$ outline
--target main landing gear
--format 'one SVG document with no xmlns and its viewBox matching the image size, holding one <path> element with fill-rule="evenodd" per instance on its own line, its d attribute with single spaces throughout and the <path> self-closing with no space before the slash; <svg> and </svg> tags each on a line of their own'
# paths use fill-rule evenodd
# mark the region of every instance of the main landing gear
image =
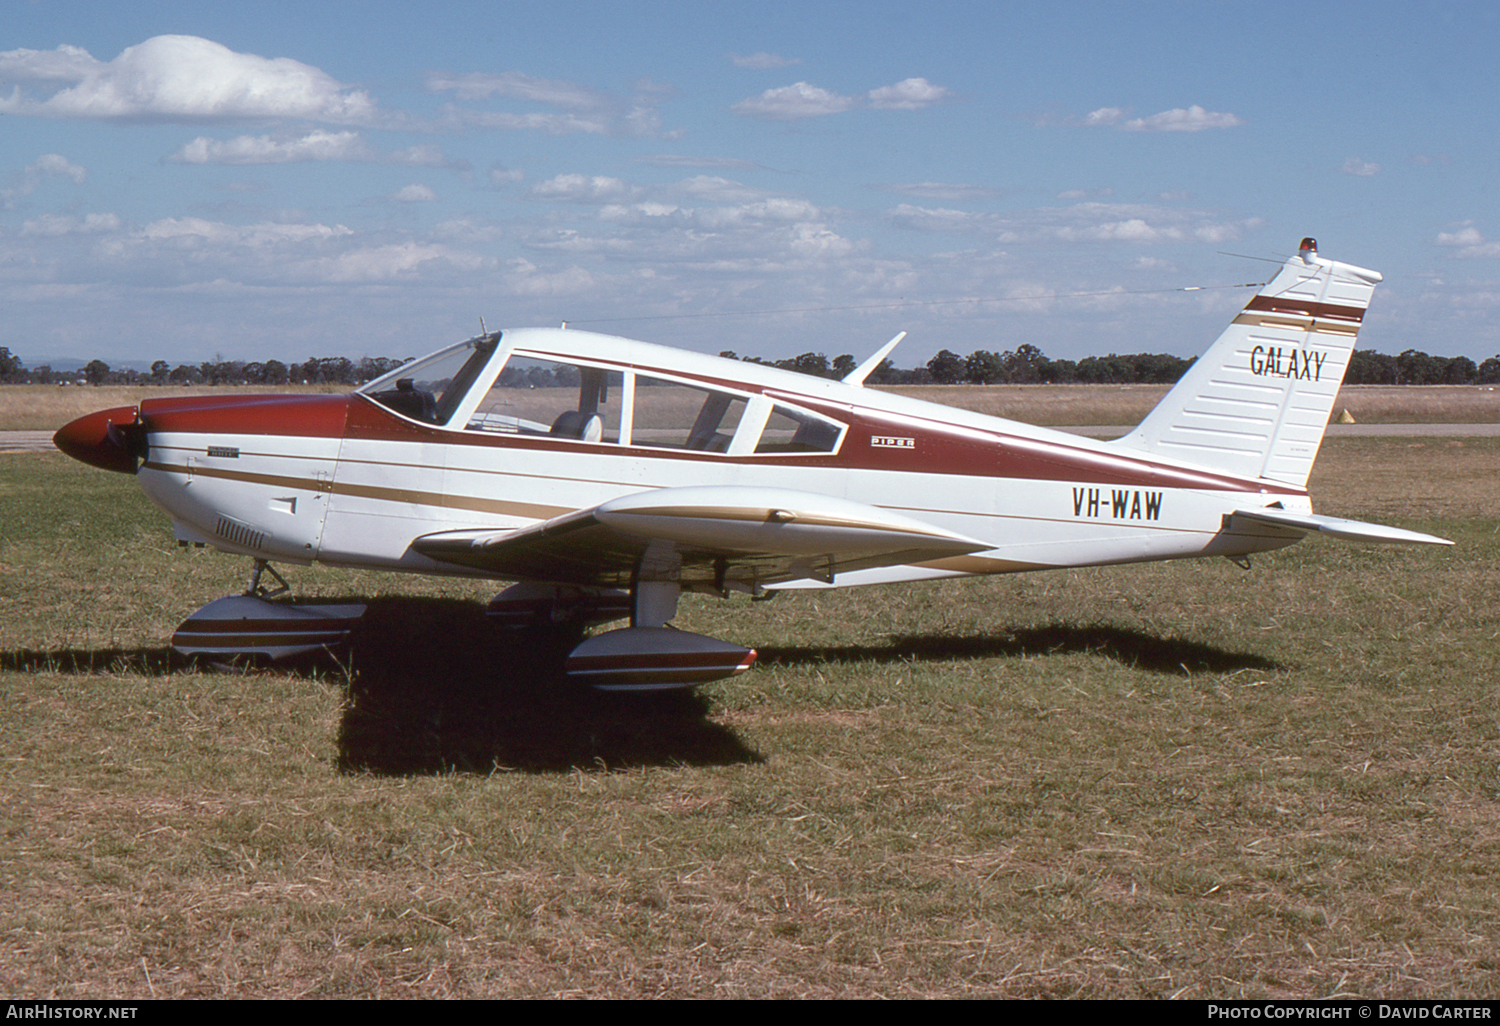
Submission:
<svg viewBox="0 0 1500 1026">
<path fill-rule="evenodd" d="M 500 627 L 570 639 L 564 642 L 563 670 L 567 678 L 605 691 L 642 691 L 684 688 L 742 673 L 756 660 L 752 649 L 668 626 L 676 614 L 681 588 L 675 581 L 639 581 L 627 590 L 525 582 L 509 586 L 488 605 L 488 619 Z M 278 661 L 310 656 L 343 647 L 367 610 L 364 604 L 300 604 L 280 599 L 291 591 L 286 581 L 266 560 L 256 559 L 244 593 L 209 602 L 180 625 L 172 637 L 172 648 L 181 655 L 221 660 Z M 631 625 L 580 640 L 589 627 L 629 617 Z M 267 574 L 275 583 L 269 588 L 262 581 Z"/>
<path fill-rule="evenodd" d="M 550 631 L 574 629 L 581 632 L 590 626 L 629 617 L 631 625 L 590 637 L 571 649 L 563 663 L 567 679 L 609 691 L 647 691 L 689 687 L 741 673 L 753 663 L 756 652 L 738 645 L 670 627 L 668 623 L 675 615 L 681 587 L 674 581 L 640 581 L 629 591 L 524 582 L 507 588 L 491 602 L 488 614 L 499 622 L 518 629 Z"/>
</svg>

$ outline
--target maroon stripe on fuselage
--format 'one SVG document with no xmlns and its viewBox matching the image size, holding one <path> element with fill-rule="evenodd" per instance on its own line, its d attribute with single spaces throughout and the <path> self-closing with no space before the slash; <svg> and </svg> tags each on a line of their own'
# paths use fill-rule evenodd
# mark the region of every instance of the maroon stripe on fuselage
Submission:
<svg viewBox="0 0 1500 1026">
<path fill-rule="evenodd" d="M 254 435 L 269 435 L 338 438 L 343 435 L 350 405 L 348 395 L 233 395 L 199 396 L 147 399 L 140 404 L 141 417 L 151 432 Z"/>
<path fill-rule="evenodd" d="M 1257 490 L 1268 494 L 1303 495 L 1305 490 L 1286 485 L 1164 465 L 1133 455 L 1101 453 L 1055 441 L 1045 441 L 966 428 L 946 428 L 935 422 L 850 408 L 808 397 L 796 397 L 797 404 L 850 425 L 838 454 L 753 455 L 737 457 L 693 451 L 576 442 L 539 436 L 449 430 L 413 423 L 358 395 L 349 407 L 348 437 L 386 441 L 429 442 L 531 451 L 608 453 L 626 457 L 792 468 L 815 467 L 1053 481 L 1074 481 L 1087 484 L 1228 491 Z M 877 448 L 870 443 L 873 436 L 912 438 L 911 448 Z M 792 399 L 777 391 L 775 397 Z"/>
<path fill-rule="evenodd" d="M 1362 321 L 1365 312 L 1363 308 L 1301 300 L 1293 297 L 1277 297 L 1258 295 L 1251 299 L 1244 309 L 1248 311 L 1307 315 L 1316 318 L 1336 319 L 1358 323 Z"/>
</svg>

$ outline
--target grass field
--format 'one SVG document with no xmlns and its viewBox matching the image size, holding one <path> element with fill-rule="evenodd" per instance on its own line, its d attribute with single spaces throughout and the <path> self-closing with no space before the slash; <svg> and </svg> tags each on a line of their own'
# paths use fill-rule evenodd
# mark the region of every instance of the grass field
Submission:
<svg viewBox="0 0 1500 1026">
<path fill-rule="evenodd" d="M 482 585 L 314 569 L 287 571 L 302 596 L 371 598 L 370 625 L 347 666 L 239 675 L 177 668 L 164 647 L 175 624 L 201 604 L 243 586 L 244 559 L 180 549 L 131 481 L 48 453 L 0 457 L 0 990 L 9 997 L 1159 997 L 1500 996 L 1500 483 L 1496 440 L 1336 439 L 1326 445 L 1312 486 L 1323 512 L 1378 519 L 1456 539 L 1453 550 L 1378 549 L 1316 540 L 1258 559 L 1248 574 L 1220 560 L 781 597 L 772 603 L 685 601 L 679 624 L 761 649 L 751 673 L 689 695 L 620 699 L 540 683 L 532 657 L 485 632 Z"/>
</svg>

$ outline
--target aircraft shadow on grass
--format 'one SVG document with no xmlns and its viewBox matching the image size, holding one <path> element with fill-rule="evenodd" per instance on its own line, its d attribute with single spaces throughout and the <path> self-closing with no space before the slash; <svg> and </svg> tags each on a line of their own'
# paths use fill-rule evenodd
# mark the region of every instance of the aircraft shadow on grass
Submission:
<svg viewBox="0 0 1500 1026">
<path fill-rule="evenodd" d="M 337 741 L 339 766 L 345 771 L 400 775 L 442 772 L 485 773 L 496 771 L 564 772 L 572 769 L 682 764 L 711 765 L 760 762 L 762 758 L 730 729 L 709 719 L 710 702 L 694 690 L 623 694 L 602 692 L 563 680 L 559 663 L 573 641 L 562 636 L 553 643 L 529 635 L 525 642 L 487 622 L 482 604 L 462 600 L 394 597 L 367 599 L 368 609 L 342 657 L 294 663 L 279 669 L 347 687 Z M 792 666 L 839 662 L 920 662 L 1087 652 L 1152 672 L 1180 675 L 1278 669 L 1278 663 L 1260 656 L 1115 627 L 1060 624 L 990 636 L 900 635 L 881 645 L 761 648 L 760 665 Z M 123 672 L 163 677 L 185 668 L 183 660 L 164 648 L 0 652 L 0 670 L 89 674 Z"/>
<path fill-rule="evenodd" d="M 1244 669 L 1269 671 L 1283 668 L 1280 663 L 1252 653 L 1227 651 L 1214 646 L 1106 625 L 1079 626 L 1067 624 L 1056 624 L 993 635 L 897 635 L 883 645 L 781 647 L 760 647 L 757 665 L 795 665 L 830 662 L 919 662 L 1084 653 L 1101 656 L 1147 672 L 1184 676 L 1202 673 L 1229 673 Z"/>
</svg>

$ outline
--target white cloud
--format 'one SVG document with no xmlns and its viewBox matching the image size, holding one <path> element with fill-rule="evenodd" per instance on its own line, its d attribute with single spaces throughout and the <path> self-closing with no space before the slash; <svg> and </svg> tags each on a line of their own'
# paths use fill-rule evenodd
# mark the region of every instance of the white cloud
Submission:
<svg viewBox="0 0 1500 1026">
<path fill-rule="evenodd" d="M 783 57 L 765 52 L 758 52 L 750 55 L 742 55 L 731 53 L 727 55 L 732 63 L 738 67 L 757 70 L 767 70 L 776 69 L 802 63 L 800 59 Z"/>
<path fill-rule="evenodd" d="M 900 227 L 925 233 L 973 234 L 992 238 L 1003 244 L 1102 242 L 1170 243 L 1191 241 L 1219 243 L 1237 238 L 1255 222 L 1222 221 L 1205 212 L 1138 204 L 1083 202 L 1066 207 L 1038 208 L 1006 214 L 989 214 L 902 204 L 887 213 L 888 220 Z"/>
<path fill-rule="evenodd" d="M 25 222 L 22 227 L 22 236 L 60 237 L 66 235 L 91 234 L 101 234 L 118 230 L 122 223 L 117 214 L 88 214 L 81 218 L 72 216 L 44 215 Z"/>
<path fill-rule="evenodd" d="M 1483 244 L 1483 235 L 1471 225 L 1467 225 L 1456 232 L 1448 233 L 1439 233 L 1435 241 L 1437 245 L 1448 246 L 1470 246 Z"/>
<path fill-rule="evenodd" d="M 470 244 L 484 244 L 491 243 L 504 237 L 505 231 L 499 223 L 475 220 L 470 218 L 457 217 L 448 219 L 434 226 L 433 236 L 440 240 Z"/>
<path fill-rule="evenodd" d="M 485 99 L 496 95 L 541 103 L 546 105 L 578 110 L 600 110 L 611 106 L 615 101 L 605 94 L 571 82 L 543 79 L 512 71 L 501 73 L 472 73 L 459 75 L 437 72 L 428 75 L 426 85 L 428 92 L 453 92 L 459 99 L 469 101 Z"/>
<path fill-rule="evenodd" d="M 57 154 L 47 154 L 40 157 L 25 169 L 27 175 L 62 177 L 68 178 L 76 184 L 82 184 L 87 176 L 86 170 Z"/>
<path fill-rule="evenodd" d="M 870 106 L 876 109 L 889 109 L 912 110 L 921 109 L 941 101 L 950 95 L 950 91 L 943 87 L 933 85 L 924 78 L 917 77 L 906 79 L 894 85 L 871 90 L 868 94 Z"/>
<path fill-rule="evenodd" d="M 502 96 L 545 104 L 549 107 L 562 107 L 583 111 L 597 110 L 610 104 L 603 94 L 576 84 L 531 77 L 520 72 L 503 72 L 497 75 L 476 72 L 466 75 L 451 75 L 446 72 L 433 72 L 428 77 L 428 93 L 451 93 L 464 101 Z"/>
<path fill-rule="evenodd" d="M 54 51 L 16 50 L 0 53 L 0 81 L 16 84 L 9 97 L 0 98 L 0 113 L 41 117 L 140 120 L 236 120 L 270 118 L 300 118 L 343 123 L 364 123 L 373 120 L 376 107 L 365 92 L 347 90 L 321 70 L 288 58 L 268 58 L 236 52 L 209 40 L 191 36 L 163 35 L 126 49 L 110 63 L 100 62 L 78 47 L 63 46 Z M 54 90 L 44 99 L 35 98 L 23 89 Z"/>
<path fill-rule="evenodd" d="M 30 82 L 62 84 L 85 77 L 98 63 L 85 49 L 69 45 L 62 45 L 52 51 L 40 51 L 21 49 L 0 53 L 0 81 L 13 83 Z"/>
<path fill-rule="evenodd" d="M 639 162 L 662 167 L 681 167 L 714 168 L 732 170 L 773 170 L 754 162 L 740 158 L 704 157 L 670 154 L 656 154 L 637 158 Z"/>
<path fill-rule="evenodd" d="M 737 114 L 769 120 L 796 120 L 843 112 L 853 108 L 859 102 L 852 97 L 842 96 L 804 82 L 799 82 L 792 85 L 765 90 L 760 96 L 744 100 L 734 105 L 732 109 Z"/>
<path fill-rule="evenodd" d="M 500 98 L 538 104 L 556 109 L 554 113 L 532 112 L 480 111 L 450 105 L 444 112 L 444 120 L 458 126 L 511 130 L 537 130 L 555 134 L 580 133 L 644 137 L 659 134 L 661 127 L 656 107 L 672 90 L 648 79 L 637 82 L 634 96 L 620 97 L 567 81 L 543 79 L 514 71 L 499 73 L 470 73 L 460 75 L 437 71 L 427 76 L 426 87 L 429 92 L 452 92 L 459 101 L 472 102 Z"/>
<path fill-rule="evenodd" d="M 410 241 L 399 243 L 353 249 L 340 254 L 319 259 L 310 263 L 308 269 L 316 280 L 340 283 L 375 282 L 412 277 L 421 266 L 430 262 L 439 262 L 464 271 L 478 270 L 486 263 L 485 259 L 473 254 L 462 253 L 446 246 Z"/>
<path fill-rule="evenodd" d="M 766 90 L 758 96 L 741 101 L 731 108 L 736 114 L 768 120 L 790 121 L 839 113 L 858 108 L 911 110 L 924 108 L 951 96 L 950 91 L 944 87 L 933 85 L 924 78 L 908 78 L 894 85 L 870 90 L 864 97 L 844 96 L 802 81 L 790 85 Z"/>
<path fill-rule="evenodd" d="M 764 191 L 747 186 L 739 182 L 718 176 L 700 175 L 679 182 L 673 187 L 673 191 L 684 194 L 699 202 L 739 203 L 757 200 L 765 195 Z"/>
<path fill-rule="evenodd" d="M 409 166 L 443 168 L 465 171 L 471 167 L 466 160 L 450 160 L 437 145 L 421 144 L 393 152 L 381 158 L 382 162 Z"/>
<path fill-rule="evenodd" d="M 8 208 L 14 199 L 34 193 L 43 180 L 51 178 L 66 178 L 80 186 L 87 178 L 87 169 L 75 164 L 58 154 L 45 154 L 29 165 L 18 175 L 11 176 L 9 185 L 0 189 L 0 201 Z"/>
<path fill-rule="evenodd" d="M 1379 173 L 1382 169 L 1381 164 L 1368 162 L 1356 157 L 1350 157 L 1345 162 L 1341 170 L 1346 174 L 1361 177 L 1371 177 Z"/>
<path fill-rule="evenodd" d="M 412 146 L 403 150 L 382 154 L 372 149 L 359 132 L 349 130 L 336 132 L 318 129 L 299 136 L 281 135 L 241 136 L 226 140 L 198 137 L 166 158 L 175 163 L 239 166 L 331 161 L 380 163 L 421 167 L 437 167 L 461 170 L 469 167 L 465 161 L 453 161 L 446 157 L 439 147 L 429 144 Z"/>
<path fill-rule="evenodd" d="M 559 174 L 551 179 L 536 184 L 527 192 L 530 197 L 536 199 L 577 203 L 615 203 L 628 201 L 638 196 L 642 190 L 620 179 L 607 176 L 591 176 L 580 174 Z"/>
<path fill-rule="evenodd" d="M 967 184 L 933 182 L 929 181 L 918 183 L 905 183 L 877 186 L 877 190 L 912 196 L 923 200 L 959 201 L 997 197 L 1001 194 L 1000 190 Z"/>
<path fill-rule="evenodd" d="M 1086 200 L 1094 198 L 1107 197 L 1113 195 L 1113 189 L 1108 187 L 1101 187 L 1093 189 L 1073 189 L 1060 192 L 1056 198 L 1060 200 Z"/>
<path fill-rule="evenodd" d="M 319 224 L 289 224 L 266 222 L 249 225 L 234 225 L 193 217 L 160 219 L 147 225 L 137 233 L 139 238 L 149 240 L 192 239 L 204 242 L 258 248 L 290 242 L 299 243 L 353 235 L 352 230 L 342 225 L 330 226 Z"/>
<path fill-rule="evenodd" d="M 534 130 L 556 135 L 579 133 L 602 135 L 610 134 L 614 123 L 608 118 L 569 114 L 492 112 L 448 108 L 443 119 L 457 127 L 502 130 Z"/>
<path fill-rule="evenodd" d="M 418 280 L 430 268 L 433 275 L 481 271 L 494 259 L 429 238 L 396 238 L 355 231 L 341 224 L 263 222 L 239 225 L 195 217 L 167 218 L 128 229 L 112 214 L 82 219 L 42 218 L 28 226 L 31 237 L 55 240 L 65 235 L 95 235 L 89 259 L 118 276 L 122 267 L 140 281 L 176 289 L 289 287 L 298 290 L 329 284 L 344 285 Z M 467 229 L 445 221 L 442 234 L 473 243 L 482 234 L 476 226 Z"/>
<path fill-rule="evenodd" d="M 1245 123 L 1234 114 L 1211 112 L 1197 104 L 1185 109 L 1180 108 L 1162 112 L 1146 118 L 1133 119 L 1120 126 L 1122 130 L 1153 132 L 1194 132 L 1210 129 L 1220 129 L 1240 126 Z"/>
<path fill-rule="evenodd" d="M 1124 118 L 1125 112 L 1122 108 L 1114 107 L 1104 107 L 1091 112 L 1083 118 L 1083 124 L 1087 127 L 1094 127 L 1114 125 Z"/>
<path fill-rule="evenodd" d="M 1439 233 L 1434 242 L 1438 245 L 1457 249 L 1456 256 L 1460 258 L 1489 258 L 1500 257 L 1500 243 L 1486 242 L 1481 232 L 1471 224 L 1466 224 L 1457 231 Z"/>
<path fill-rule="evenodd" d="M 611 204 L 600 207 L 598 217 L 601 222 L 621 222 L 638 221 L 645 218 L 661 218 L 677 214 L 681 208 L 674 205 L 650 201 L 629 205 Z"/>
<path fill-rule="evenodd" d="M 372 159 L 372 155 L 359 133 L 354 131 L 331 132 L 323 130 L 316 130 L 297 138 L 278 138 L 270 136 L 241 136 L 223 141 L 198 137 L 167 158 L 173 162 L 191 164 L 251 165 L 289 163 L 311 161 L 362 161 Z"/>
<path fill-rule="evenodd" d="M 1161 271 L 1176 271 L 1176 265 L 1171 261 L 1154 257 L 1140 256 L 1129 265 L 1135 270 Z"/>
<path fill-rule="evenodd" d="M 563 228 L 552 224 L 528 234 L 524 243 L 534 251 L 568 255 L 569 259 L 644 262 L 651 267 L 671 266 L 673 278 L 704 272 L 719 280 L 721 275 L 795 273 L 794 268 L 831 267 L 838 259 L 865 249 L 869 244 L 842 236 L 816 205 L 798 198 L 766 197 L 747 202 L 719 202 L 747 190 L 737 183 L 701 177 L 664 187 L 664 191 L 706 201 L 705 205 L 686 206 L 649 199 L 600 206 L 592 227 Z"/>
<path fill-rule="evenodd" d="M 391 197 L 394 201 L 407 203 L 418 202 L 428 202 L 436 200 L 436 193 L 429 187 L 419 183 L 413 183 L 402 188 Z"/>
<path fill-rule="evenodd" d="M 701 212 L 701 216 L 715 224 L 723 224 L 742 221 L 800 223 L 819 221 L 823 215 L 817 206 L 805 200 L 781 197 L 775 197 L 731 208 L 715 208 Z"/>
</svg>

